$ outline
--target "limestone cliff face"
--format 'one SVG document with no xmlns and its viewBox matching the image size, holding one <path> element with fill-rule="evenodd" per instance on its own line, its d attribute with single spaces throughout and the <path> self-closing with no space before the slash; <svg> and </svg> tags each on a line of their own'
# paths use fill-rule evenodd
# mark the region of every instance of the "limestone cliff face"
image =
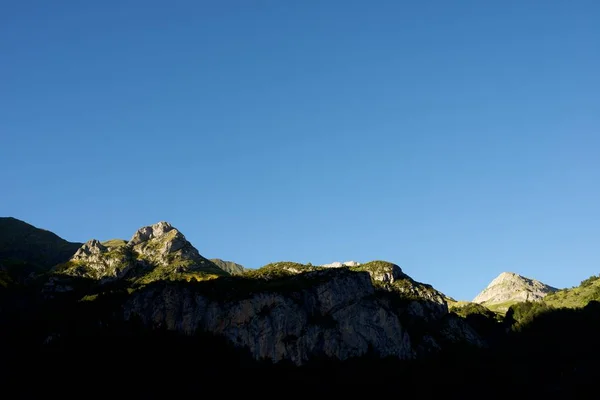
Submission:
<svg viewBox="0 0 600 400">
<path fill-rule="evenodd" d="M 381 262 L 363 264 L 362 268 L 322 268 L 287 262 L 272 264 L 238 277 L 225 278 L 193 285 L 155 284 L 134 292 L 124 307 L 126 319 L 139 318 L 145 325 L 162 327 L 190 334 L 200 330 L 223 336 L 233 343 L 250 351 L 256 359 L 287 360 L 300 365 L 316 355 L 344 359 L 365 355 L 369 350 L 381 356 L 391 356 L 406 359 L 437 351 L 449 343 L 465 342 L 477 346 L 483 346 L 481 338 L 462 320 L 449 315 L 444 296 L 431 287 L 412 280 L 397 265 Z"/>
<path fill-rule="evenodd" d="M 79 249 L 67 264 L 60 269 L 61 274 L 96 279 L 104 282 L 123 278 L 142 283 L 163 279 L 180 279 L 204 275 L 214 275 L 219 276 L 228 274 L 211 262 L 200 255 L 197 249 L 187 240 L 183 234 L 166 222 L 159 223 L 139 229 L 128 242 L 120 240 L 113 240 L 103 243 L 96 240 L 90 240 Z"/>
<path fill-rule="evenodd" d="M 125 306 L 125 318 L 136 316 L 145 323 L 191 334 L 198 329 L 225 336 L 236 345 L 247 348 L 257 359 L 267 358 L 274 361 L 289 360 L 298 365 L 317 355 L 345 359 L 366 354 L 370 349 L 382 356 L 395 356 L 406 360 L 415 356 L 409 336 L 402 326 L 397 315 L 374 296 L 374 289 L 368 274 L 337 270 L 308 272 L 299 279 L 315 282 L 312 286 L 296 290 L 264 291 L 252 293 L 237 299 L 217 299 L 188 287 L 165 285 L 148 288 L 134 294 Z M 294 278 L 289 283 L 294 284 Z"/>
<path fill-rule="evenodd" d="M 76 261 L 83 260 L 88 260 L 91 262 L 96 262 L 100 261 L 101 255 L 107 252 L 107 248 L 103 245 L 97 240 L 94 239 L 87 242 L 80 247 L 73 256 L 72 259 Z"/>
<path fill-rule="evenodd" d="M 381 261 L 374 261 L 360 265 L 350 269 L 358 271 L 368 271 L 374 284 L 380 290 L 384 290 L 395 294 L 408 301 L 408 305 L 404 311 L 412 316 L 428 320 L 435 320 L 440 318 L 448 313 L 448 308 L 445 295 L 435 289 L 430 285 L 425 284 L 416 281 L 402 271 L 400 267 L 392 263 Z"/>
<path fill-rule="evenodd" d="M 558 290 L 537 280 L 526 278 L 515 273 L 507 272 L 503 272 L 488 285 L 480 294 L 476 296 L 472 302 L 487 305 L 495 305 L 503 303 L 531 301 L 539 301 L 549 294 Z"/>
<path fill-rule="evenodd" d="M 440 334 L 443 338 L 451 343 L 468 343 L 477 347 L 485 347 L 488 345 L 485 341 L 470 325 L 465 322 L 466 321 L 455 314 L 451 313 L 446 316 L 443 320 Z"/>
</svg>

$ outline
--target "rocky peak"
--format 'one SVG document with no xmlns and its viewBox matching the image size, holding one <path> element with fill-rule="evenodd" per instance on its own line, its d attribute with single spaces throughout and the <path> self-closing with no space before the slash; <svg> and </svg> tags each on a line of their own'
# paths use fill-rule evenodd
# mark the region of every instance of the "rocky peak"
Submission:
<svg viewBox="0 0 600 400">
<path fill-rule="evenodd" d="M 121 278 L 126 275 L 131 268 L 129 248 L 125 246 L 116 249 L 107 246 L 94 239 L 87 242 L 80 247 L 68 263 L 72 266 L 65 271 L 66 274 L 104 280 L 104 281 Z"/>
<path fill-rule="evenodd" d="M 522 279 L 523 280 L 532 281 L 529 279 L 521 276 L 513 272 L 503 272 L 491 282 L 488 286 L 489 287 L 493 286 L 509 281 L 513 281 Z"/>
<path fill-rule="evenodd" d="M 74 261 L 85 261 L 91 258 L 100 256 L 101 254 L 106 253 L 107 249 L 104 245 L 97 240 L 93 239 L 87 242 L 80 247 L 73 256 L 72 259 Z"/>
<path fill-rule="evenodd" d="M 557 289 L 543 283 L 534 279 L 527 278 L 512 272 L 503 272 L 490 283 L 473 301 L 475 303 L 491 305 L 509 302 L 538 301 L 542 299 L 548 294 L 557 291 Z"/>
<path fill-rule="evenodd" d="M 154 238 L 162 237 L 163 236 L 170 231 L 174 229 L 170 223 L 162 221 L 153 225 L 140 228 L 133 236 L 128 244 L 134 246 L 141 243 L 148 241 Z"/>
<path fill-rule="evenodd" d="M 88 277 L 105 281 L 124 278 L 143 283 L 164 279 L 191 279 L 191 275 L 197 276 L 202 275 L 229 275 L 220 268 L 200 255 L 197 249 L 186 239 L 184 235 L 168 223 L 164 221 L 138 229 L 129 242 L 118 240 L 111 240 L 103 244 L 96 240 L 92 240 L 83 245 L 72 258 L 63 273 L 69 275 Z"/>
<path fill-rule="evenodd" d="M 142 257 L 146 259 L 162 265 L 166 265 L 172 263 L 174 259 L 194 263 L 201 263 L 206 261 L 192 244 L 186 240 L 185 236 L 179 231 L 166 222 L 160 222 L 156 224 L 139 229 L 130 241 L 129 244 L 133 246 L 134 251 Z"/>
</svg>

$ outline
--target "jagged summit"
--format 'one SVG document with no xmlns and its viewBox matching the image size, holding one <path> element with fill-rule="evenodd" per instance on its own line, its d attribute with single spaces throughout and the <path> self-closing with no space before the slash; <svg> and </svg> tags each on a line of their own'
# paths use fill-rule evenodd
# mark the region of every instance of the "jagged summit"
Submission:
<svg viewBox="0 0 600 400">
<path fill-rule="evenodd" d="M 497 277 L 479 294 L 474 298 L 473 302 L 486 305 L 505 306 L 506 309 L 512 304 L 519 302 L 530 301 L 540 301 L 548 294 L 559 290 L 534 279 L 527 278 L 513 272 L 503 272 Z"/>
<path fill-rule="evenodd" d="M 128 243 L 141 257 L 165 265 L 170 263 L 174 260 L 172 256 L 176 256 L 182 260 L 189 261 L 193 263 L 201 263 L 205 260 L 179 230 L 175 229 L 172 225 L 166 222 L 160 222 L 153 225 L 140 228 Z"/>
<path fill-rule="evenodd" d="M 67 264 L 58 269 L 63 274 L 107 281 L 124 278 L 141 283 L 146 283 L 156 280 L 169 279 L 189 279 L 209 275 L 227 275 L 229 274 L 199 254 L 198 250 L 188 241 L 182 233 L 167 222 L 163 221 L 138 229 L 128 242 L 119 239 L 115 239 L 102 243 L 95 239 L 90 240 L 80 247 Z"/>
<path fill-rule="evenodd" d="M 147 241 L 156 238 L 163 236 L 170 231 L 175 229 L 170 223 L 163 221 L 157 223 L 150 226 L 146 226 L 139 229 L 136 232 L 128 243 L 128 244 L 133 246 Z"/>
<path fill-rule="evenodd" d="M 71 259 L 72 260 L 76 261 L 89 259 L 91 257 L 95 255 L 99 255 L 105 253 L 108 249 L 101 243 L 97 239 L 92 239 L 82 245 L 76 252 Z"/>
</svg>

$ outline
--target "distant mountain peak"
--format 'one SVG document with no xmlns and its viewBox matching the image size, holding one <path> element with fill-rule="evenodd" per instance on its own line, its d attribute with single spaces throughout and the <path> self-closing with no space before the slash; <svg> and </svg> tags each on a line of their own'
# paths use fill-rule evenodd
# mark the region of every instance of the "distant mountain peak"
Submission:
<svg viewBox="0 0 600 400">
<path fill-rule="evenodd" d="M 490 283 L 483 291 L 476 296 L 472 302 L 487 305 L 496 305 L 506 303 L 506 304 L 527 301 L 539 301 L 544 298 L 547 294 L 552 293 L 558 290 L 537 280 L 525 277 L 513 272 L 503 272 L 490 282 Z"/>
<path fill-rule="evenodd" d="M 353 261 L 347 261 L 343 262 L 334 262 L 329 264 L 325 264 L 321 265 L 321 267 L 328 268 L 340 268 L 345 266 L 350 267 L 355 267 L 361 265 L 359 262 Z"/>
</svg>

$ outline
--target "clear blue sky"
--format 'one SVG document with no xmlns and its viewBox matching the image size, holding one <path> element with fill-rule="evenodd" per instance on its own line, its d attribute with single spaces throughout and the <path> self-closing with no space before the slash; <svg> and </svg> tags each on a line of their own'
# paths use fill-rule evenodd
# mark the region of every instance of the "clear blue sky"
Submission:
<svg viewBox="0 0 600 400">
<path fill-rule="evenodd" d="M 0 13 L 0 215 L 13 216 L 73 241 L 130 237 L 138 227 L 164 220 L 171 222 L 207 257 L 221 257 L 254 268 L 280 259 L 318 264 L 336 261 L 384 259 L 400 264 L 407 273 L 459 299 L 470 299 L 501 271 L 514 271 L 560 287 L 573 286 L 600 269 L 600 1 L 556 1 L 313 1 L 28 1 L 3 2 Z"/>
</svg>

